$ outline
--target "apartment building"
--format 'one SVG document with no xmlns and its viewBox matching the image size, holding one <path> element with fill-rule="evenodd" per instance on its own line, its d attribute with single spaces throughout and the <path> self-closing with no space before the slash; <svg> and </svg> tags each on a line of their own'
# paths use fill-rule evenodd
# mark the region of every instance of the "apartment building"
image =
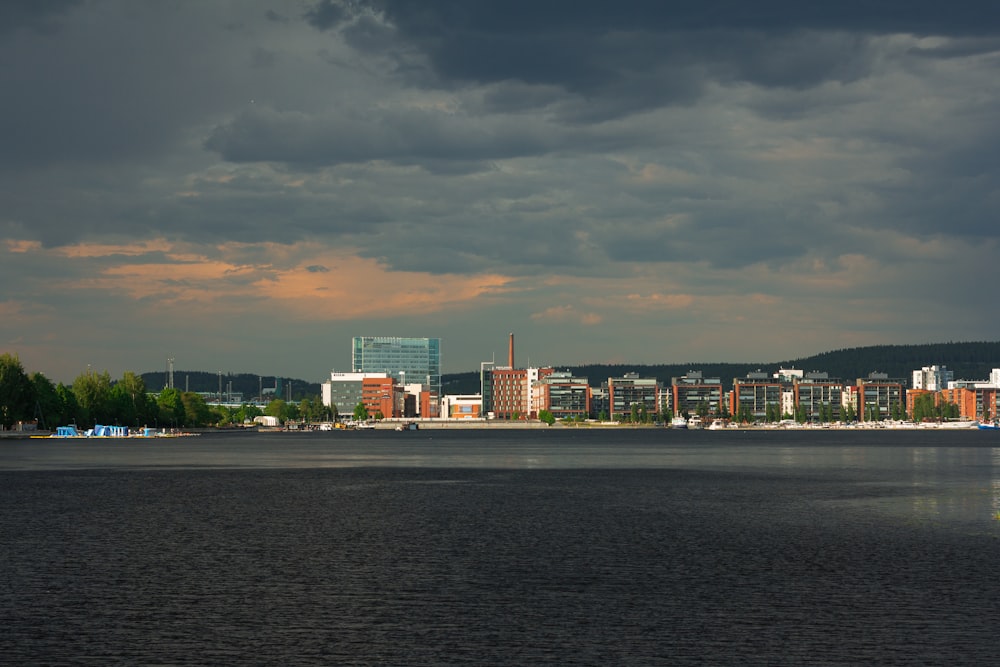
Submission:
<svg viewBox="0 0 1000 667">
<path fill-rule="evenodd" d="M 611 420 L 620 420 L 632 417 L 634 405 L 636 411 L 651 415 L 658 413 L 659 386 L 655 378 L 641 378 L 637 372 L 626 373 L 621 377 L 609 377 L 607 381 L 607 392 Z"/>
<path fill-rule="evenodd" d="M 674 415 L 686 414 L 699 414 L 703 412 L 710 415 L 719 414 L 723 405 L 723 387 L 719 378 L 705 378 L 701 371 L 690 370 L 685 376 L 671 378 L 672 402 Z"/>
</svg>

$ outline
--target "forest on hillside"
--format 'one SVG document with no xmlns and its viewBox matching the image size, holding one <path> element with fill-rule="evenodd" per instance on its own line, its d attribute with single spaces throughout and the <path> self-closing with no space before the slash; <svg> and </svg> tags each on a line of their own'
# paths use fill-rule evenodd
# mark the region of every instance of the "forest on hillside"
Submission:
<svg viewBox="0 0 1000 667">
<path fill-rule="evenodd" d="M 725 387 L 730 387 L 734 378 L 744 378 L 747 373 L 760 370 L 771 374 L 782 368 L 826 372 L 830 378 L 850 382 L 874 372 L 886 373 L 890 378 L 900 378 L 909 386 L 913 371 L 929 365 L 943 366 L 954 372 L 955 379 L 985 380 L 993 368 L 1000 368 L 1000 341 L 994 342 L 956 342 L 909 345 L 884 345 L 850 348 L 826 352 L 808 357 L 771 362 L 726 363 L 712 362 L 690 362 L 675 364 L 591 364 L 572 366 L 559 366 L 556 370 L 569 370 L 577 377 L 586 377 L 592 386 L 598 386 L 609 377 L 620 377 L 627 372 L 635 372 L 644 377 L 656 377 L 660 383 L 669 384 L 672 378 L 683 376 L 692 370 L 701 371 L 706 378 L 719 378 Z M 445 374 L 442 379 L 444 394 L 474 394 L 480 391 L 479 371 L 465 373 Z"/>
</svg>

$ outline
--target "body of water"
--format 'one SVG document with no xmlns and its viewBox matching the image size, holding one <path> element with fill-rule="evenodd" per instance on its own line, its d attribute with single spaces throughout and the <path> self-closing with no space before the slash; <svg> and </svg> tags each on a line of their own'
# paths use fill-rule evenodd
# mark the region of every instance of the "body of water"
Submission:
<svg viewBox="0 0 1000 667">
<path fill-rule="evenodd" d="M 284 664 L 416 665 L 657 664 L 863 665 L 880 664 L 988 665 L 1000 657 L 1000 504 L 1000 438 L 989 432 L 701 432 L 554 429 L 539 431 L 447 431 L 213 435 L 165 440 L 0 440 L 0 662 L 19 665 Z"/>
</svg>

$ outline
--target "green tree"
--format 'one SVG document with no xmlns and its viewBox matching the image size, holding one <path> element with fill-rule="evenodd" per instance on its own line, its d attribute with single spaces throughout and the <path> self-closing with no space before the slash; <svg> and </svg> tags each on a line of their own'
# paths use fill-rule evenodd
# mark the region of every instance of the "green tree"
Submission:
<svg viewBox="0 0 1000 667">
<path fill-rule="evenodd" d="M 543 410 L 539 410 L 538 419 L 543 422 L 550 426 L 554 424 L 556 420 L 552 412 L 546 409 L 541 409 Z"/>
<path fill-rule="evenodd" d="M 235 412 L 233 420 L 235 423 L 244 424 L 242 423 L 252 422 L 255 417 L 261 416 L 265 413 L 259 407 L 249 404 L 244 404 Z"/>
<path fill-rule="evenodd" d="M 183 392 L 181 396 L 184 418 L 184 425 L 195 427 L 202 427 L 207 425 L 211 417 L 210 411 L 203 397 L 195 392 Z"/>
<path fill-rule="evenodd" d="M 54 430 L 67 419 L 57 388 L 50 380 L 41 373 L 36 372 L 31 374 L 30 379 L 33 389 L 33 393 L 37 410 L 40 414 L 39 427 L 49 430 Z"/>
<path fill-rule="evenodd" d="M 368 411 L 364 404 L 360 402 L 354 408 L 353 416 L 355 421 L 367 421 L 369 417 Z"/>
<path fill-rule="evenodd" d="M 31 381 L 25 373 L 19 358 L 15 355 L 5 353 L 0 356 L 0 421 L 4 429 L 10 429 L 15 422 L 32 419 L 34 411 L 34 389 Z"/>
<path fill-rule="evenodd" d="M 127 425 L 136 426 L 152 423 L 158 414 L 158 409 L 154 402 L 147 393 L 145 383 L 142 377 L 130 371 L 126 371 L 121 380 L 114 385 L 111 390 L 111 404 L 116 420 Z"/>
<path fill-rule="evenodd" d="M 280 423 L 283 423 L 289 419 L 289 412 L 288 405 L 284 399 L 277 398 L 270 401 L 264 410 L 264 414 L 277 418 Z"/>
<path fill-rule="evenodd" d="M 75 395 L 86 425 L 91 426 L 98 424 L 104 424 L 115 423 L 115 411 L 112 398 L 110 374 L 106 371 L 99 373 L 89 370 L 75 379 L 72 386 Z"/>
<path fill-rule="evenodd" d="M 803 424 L 807 421 L 808 416 L 807 411 L 805 404 L 799 403 L 796 407 L 795 419 L 798 423 Z"/>
<path fill-rule="evenodd" d="M 61 383 L 56 387 L 56 391 L 60 404 L 62 413 L 64 416 L 64 422 L 76 424 L 80 418 L 81 410 L 71 387 Z"/>
<path fill-rule="evenodd" d="M 317 410 L 316 410 L 312 400 L 308 397 L 303 397 L 299 403 L 299 414 L 300 418 L 310 423 L 318 420 Z"/>
<path fill-rule="evenodd" d="M 158 422 L 164 426 L 168 425 L 174 427 L 181 425 L 185 417 L 185 408 L 181 397 L 182 392 L 175 388 L 167 388 L 162 390 L 157 398 L 158 414 Z"/>
</svg>

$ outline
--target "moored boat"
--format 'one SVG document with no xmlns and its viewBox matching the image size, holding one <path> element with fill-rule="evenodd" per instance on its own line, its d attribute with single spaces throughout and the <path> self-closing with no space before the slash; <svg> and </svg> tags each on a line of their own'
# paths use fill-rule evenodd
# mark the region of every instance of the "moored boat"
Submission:
<svg viewBox="0 0 1000 667">
<path fill-rule="evenodd" d="M 939 424 L 939 428 L 952 429 L 975 429 L 980 426 L 980 422 L 976 420 L 956 420 L 954 421 L 944 421 Z"/>
</svg>

